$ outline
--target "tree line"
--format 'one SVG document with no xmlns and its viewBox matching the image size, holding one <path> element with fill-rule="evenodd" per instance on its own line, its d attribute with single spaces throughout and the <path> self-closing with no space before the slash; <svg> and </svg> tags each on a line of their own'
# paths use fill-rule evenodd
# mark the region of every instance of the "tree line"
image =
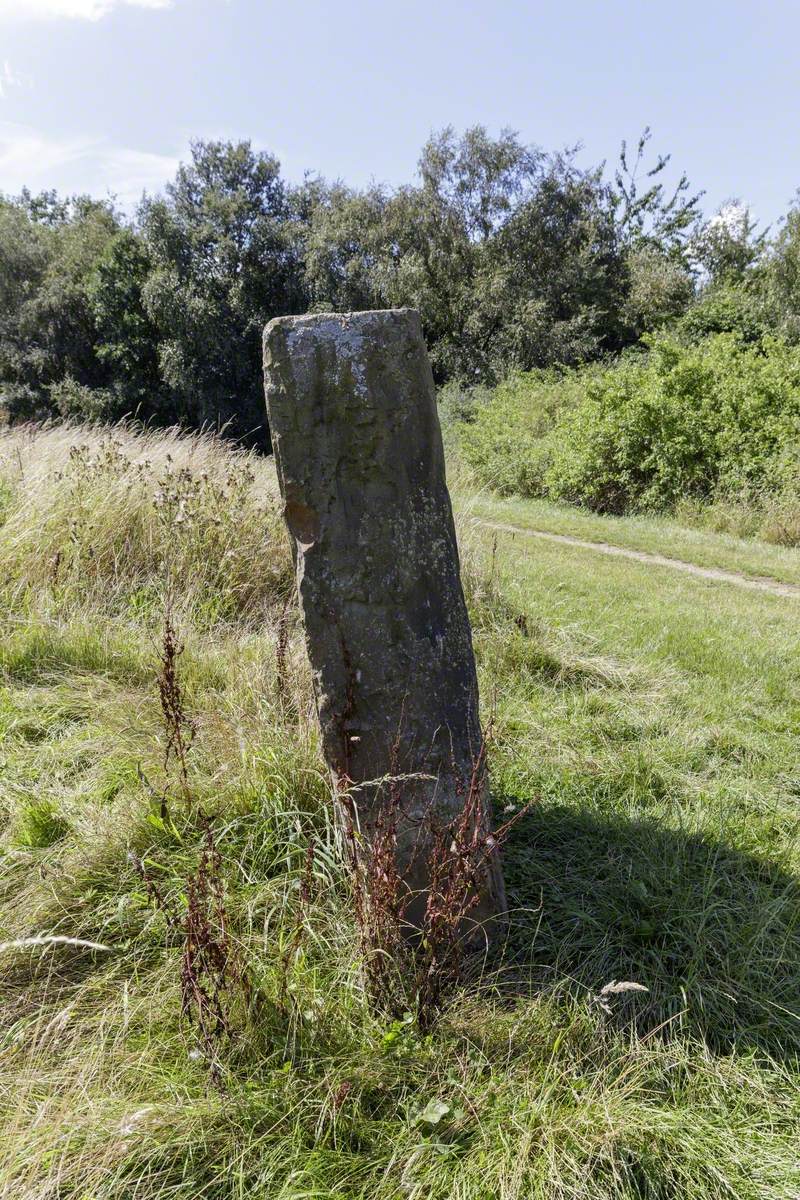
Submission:
<svg viewBox="0 0 800 1200">
<path fill-rule="evenodd" d="M 667 187 L 669 156 L 650 156 L 648 130 L 631 149 L 624 145 L 616 168 L 580 166 L 576 149 L 553 153 L 526 145 L 510 130 L 495 138 L 477 126 L 458 136 L 450 127 L 432 136 L 422 150 L 415 182 L 392 189 L 376 184 L 360 189 L 310 176 L 295 185 L 282 178 L 278 160 L 246 143 L 198 141 L 161 196 L 145 196 L 132 218 L 120 212 L 112 201 L 47 194 L 0 198 L 0 414 L 11 421 L 59 416 L 114 420 L 129 414 L 151 422 L 220 427 L 250 443 L 267 445 L 260 363 L 260 331 L 272 316 L 309 311 L 414 306 L 421 313 L 436 379 L 469 385 L 494 383 L 516 370 L 589 364 L 638 345 L 645 332 L 676 324 L 689 337 L 727 329 L 752 342 L 767 332 L 800 339 L 800 208 L 792 208 L 774 236 L 757 232 L 746 208 L 733 202 L 707 221 L 685 175 Z"/>
</svg>

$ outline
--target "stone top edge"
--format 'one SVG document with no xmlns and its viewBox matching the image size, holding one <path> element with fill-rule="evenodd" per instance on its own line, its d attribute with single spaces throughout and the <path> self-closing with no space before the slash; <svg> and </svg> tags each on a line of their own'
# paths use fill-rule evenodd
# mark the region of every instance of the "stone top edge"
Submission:
<svg viewBox="0 0 800 1200">
<path fill-rule="evenodd" d="M 419 312 L 410 306 L 400 308 L 366 310 L 350 312 L 321 312 L 290 316 L 275 317 L 267 323 L 264 330 L 265 336 L 274 330 L 281 329 L 291 330 L 300 327 L 313 327 L 317 325 L 336 323 L 345 328 L 378 318 L 404 316 L 419 319 Z"/>
</svg>

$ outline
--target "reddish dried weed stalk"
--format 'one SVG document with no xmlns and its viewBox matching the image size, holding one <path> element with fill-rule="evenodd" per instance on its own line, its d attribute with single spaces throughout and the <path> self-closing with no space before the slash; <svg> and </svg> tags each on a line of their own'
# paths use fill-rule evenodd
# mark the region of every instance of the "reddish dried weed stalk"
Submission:
<svg viewBox="0 0 800 1200">
<path fill-rule="evenodd" d="M 222 861 L 209 816 L 193 801 L 188 771 L 188 754 L 196 734 L 196 723 L 188 716 L 177 664 L 183 649 L 174 628 L 171 603 L 168 596 L 157 679 L 165 739 L 163 763 L 164 787 L 160 794 L 150 787 L 151 794 L 160 799 L 161 820 L 167 822 L 171 767 L 174 761 L 186 815 L 192 818 L 203 837 L 196 869 L 185 881 L 186 908 L 182 911 L 156 879 L 148 861 L 131 854 L 131 861 L 144 884 L 149 900 L 164 916 L 170 936 L 181 944 L 180 986 L 182 1014 L 197 1028 L 201 1049 L 208 1064 L 212 1083 L 221 1088 L 222 1074 L 218 1050 L 222 1041 L 232 1035 L 231 1012 L 237 995 L 249 1002 L 251 990 L 247 974 L 229 936 Z"/>
<path fill-rule="evenodd" d="M 178 661 L 184 650 L 184 646 L 178 639 L 173 622 L 171 596 L 168 595 L 166 606 L 159 665 L 158 686 L 165 736 L 163 767 L 166 781 L 169 777 L 170 762 L 174 759 L 177 765 L 179 785 L 184 799 L 188 804 L 190 797 L 187 763 L 187 756 L 197 731 L 195 721 L 187 716 L 183 691 L 178 674 Z M 162 818 L 166 816 L 166 790 L 162 806 Z"/>
<path fill-rule="evenodd" d="M 348 789 L 340 795 L 347 847 L 353 871 L 356 915 L 364 954 L 367 988 L 374 1002 L 395 1015 L 412 1008 L 422 1029 L 431 1026 L 449 993 L 461 978 L 465 953 L 478 942 L 482 930 L 472 914 L 487 886 L 493 859 L 521 812 L 492 833 L 487 800 L 487 744 L 484 738 L 467 784 L 461 788 L 462 804 L 453 820 L 441 822 L 431 810 L 419 827 L 415 860 L 422 856 L 427 885 L 421 915 L 411 922 L 411 908 L 418 915 L 420 898 L 408 886 L 397 864 L 398 827 L 403 817 L 403 776 L 390 777 L 387 803 L 380 809 L 366 847 L 356 827 L 355 805 Z"/>
</svg>

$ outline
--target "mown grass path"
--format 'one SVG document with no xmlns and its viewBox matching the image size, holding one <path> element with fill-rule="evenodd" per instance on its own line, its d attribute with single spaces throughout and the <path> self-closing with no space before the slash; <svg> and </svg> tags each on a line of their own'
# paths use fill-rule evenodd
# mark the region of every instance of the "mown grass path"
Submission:
<svg viewBox="0 0 800 1200">
<path fill-rule="evenodd" d="M 679 570 L 698 577 L 727 583 L 737 586 L 784 596 L 800 597 L 800 586 L 770 578 L 753 578 L 738 572 L 702 566 L 660 554 L 632 549 L 605 542 L 583 540 L 570 535 L 478 519 L 478 523 L 483 527 L 510 534 L 541 538 L 555 542 L 609 555 L 631 559 L 644 563 Z"/>
<path fill-rule="evenodd" d="M 800 586 L 800 551 L 790 547 L 683 524 L 675 518 L 653 515 L 608 516 L 561 503 L 496 496 L 486 492 L 475 493 L 468 478 L 464 487 L 456 476 L 454 499 L 456 509 L 478 520 L 512 526 L 525 531 L 556 534 L 593 544 L 604 544 L 702 567 L 717 569 L 756 580 L 771 580 Z"/>
</svg>

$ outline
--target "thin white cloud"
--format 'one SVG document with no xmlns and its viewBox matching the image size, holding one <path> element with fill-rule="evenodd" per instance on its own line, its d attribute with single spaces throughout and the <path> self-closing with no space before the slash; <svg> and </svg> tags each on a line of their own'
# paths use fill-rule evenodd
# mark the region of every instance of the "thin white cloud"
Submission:
<svg viewBox="0 0 800 1200">
<path fill-rule="evenodd" d="M 181 155 L 166 155 L 124 147 L 107 147 L 101 153 L 102 169 L 109 180 L 108 189 L 115 194 L 123 207 L 130 209 L 140 200 L 144 191 L 149 193 L 160 192 L 166 183 L 174 177 L 182 158 L 188 158 L 188 151 Z"/>
<path fill-rule="evenodd" d="M 131 211 L 144 192 L 158 192 L 174 176 L 181 158 L 180 154 L 164 154 L 112 144 L 108 139 L 88 137 L 52 138 L 24 125 L 0 121 L 0 189 L 7 194 L 17 194 L 26 186 L 33 192 L 55 188 L 61 194 L 87 193 L 99 197 L 114 195 L 121 207 Z"/>
<path fill-rule="evenodd" d="M 32 82 L 30 77 L 14 70 L 8 60 L 4 60 L 0 66 L 0 99 L 6 98 L 12 89 L 22 87 L 30 87 Z"/>
<path fill-rule="evenodd" d="M 735 240 L 743 240 L 747 234 L 748 224 L 753 221 L 753 215 L 748 206 L 740 201 L 729 201 L 721 206 L 717 212 L 708 222 L 709 229 L 726 235 Z"/>
<path fill-rule="evenodd" d="M 149 9 L 165 9 L 173 6 L 175 0 L 0 0 L 0 20 L 23 21 L 31 20 L 72 19 L 95 21 L 99 20 L 116 8 L 123 6 L 131 6 Z"/>
</svg>

